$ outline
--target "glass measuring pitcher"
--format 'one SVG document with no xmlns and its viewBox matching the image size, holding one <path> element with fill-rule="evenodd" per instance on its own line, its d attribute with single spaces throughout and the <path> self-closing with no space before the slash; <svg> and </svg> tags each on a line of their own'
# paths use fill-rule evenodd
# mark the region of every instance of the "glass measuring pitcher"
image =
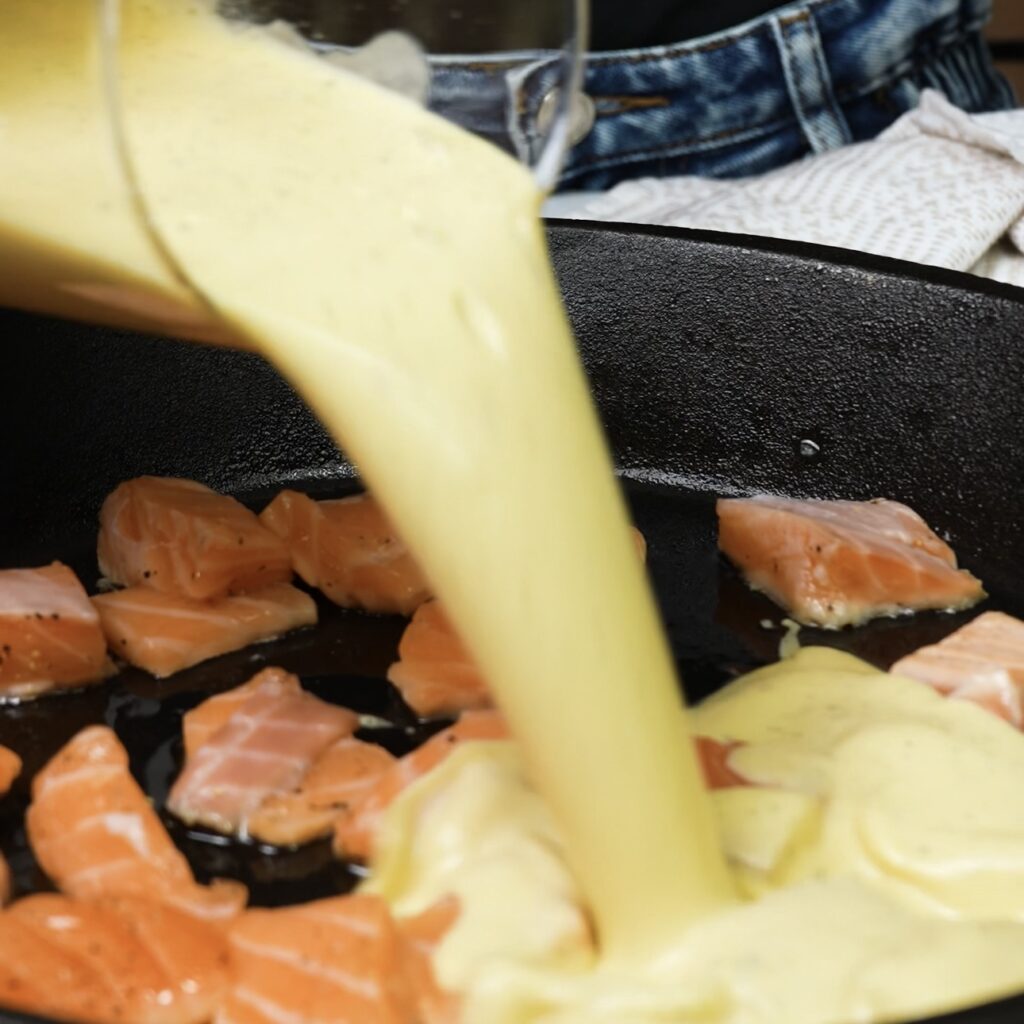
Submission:
<svg viewBox="0 0 1024 1024">
<path fill-rule="evenodd" d="M 145 191 L 133 177 L 129 134 L 124 133 L 118 96 L 133 83 L 122 80 L 118 54 L 121 7 L 133 0 L 6 0 L 0 11 L 0 145 L 0 305 L 185 338 L 232 344 L 241 342 L 213 315 L 161 244 L 147 217 Z M 357 0 L 225 0 L 217 6 L 219 15 L 242 26 L 261 26 L 285 44 L 377 81 L 493 142 L 532 167 L 541 189 L 552 187 L 569 141 L 571 101 L 579 73 L 580 36 L 584 27 L 582 0 L 427 0 L 386 3 Z M 345 145 L 344 125 L 339 125 L 339 145 Z M 411 142 L 409 160 L 420 158 Z M 162 0 L 186 5 L 196 0 Z"/>
</svg>

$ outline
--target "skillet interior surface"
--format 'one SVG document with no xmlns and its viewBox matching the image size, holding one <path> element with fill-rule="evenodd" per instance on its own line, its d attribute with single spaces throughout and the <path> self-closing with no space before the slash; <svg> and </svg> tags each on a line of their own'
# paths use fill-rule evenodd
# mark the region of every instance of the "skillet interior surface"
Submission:
<svg viewBox="0 0 1024 1024">
<path fill-rule="evenodd" d="M 1020 498 L 1024 472 L 1024 306 L 1018 292 L 955 275 L 807 247 L 686 232 L 655 232 L 566 224 L 551 227 L 552 250 L 583 355 L 636 520 L 649 540 L 651 576 L 690 700 L 698 700 L 735 675 L 776 658 L 782 612 L 749 591 L 715 554 L 714 494 L 759 491 L 822 497 L 891 497 L 907 501 L 944 534 L 993 595 L 985 605 L 1024 615 L 1024 513 Z M 31 565 L 61 558 L 94 583 L 96 513 L 104 495 L 121 480 L 143 473 L 189 476 L 236 494 L 257 507 L 284 484 L 331 497 L 357 487 L 352 470 L 288 386 L 257 357 L 0 312 L 6 380 L 0 414 L 5 463 L 0 519 L 0 566 Z M 86 724 L 106 721 L 127 743 L 136 775 L 159 804 L 178 766 L 181 714 L 208 693 L 238 684 L 264 664 L 279 664 L 298 673 L 317 694 L 383 720 L 363 735 L 403 752 L 441 723 L 418 723 L 383 679 L 402 628 L 402 620 L 348 613 L 323 605 L 320 628 L 213 661 L 159 683 L 136 670 L 125 670 L 108 686 L 0 710 L 0 740 L 25 757 L 25 773 L 0 808 L 0 846 L 9 856 L 19 891 L 45 887 L 28 851 L 21 825 L 30 777 L 61 744 Z M 343 891 L 357 882 L 358 872 L 332 859 L 325 843 L 279 853 L 186 829 L 168 817 L 169 828 L 201 879 L 228 874 L 249 884 L 255 904 L 278 905 Z M 931 614 L 835 633 L 803 631 L 801 641 L 839 645 L 881 665 L 954 629 L 965 618 Z M 1008 1024 L 1024 1015 L 1024 997 L 948 1019 L 975 1024 Z M 0 1012 L 0 1021 L 29 1020 Z"/>
</svg>

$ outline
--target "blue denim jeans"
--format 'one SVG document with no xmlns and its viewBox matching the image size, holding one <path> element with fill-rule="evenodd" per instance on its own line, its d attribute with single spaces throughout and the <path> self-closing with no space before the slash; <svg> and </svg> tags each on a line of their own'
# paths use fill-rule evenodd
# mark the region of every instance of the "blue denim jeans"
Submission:
<svg viewBox="0 0 1024 1024">
<path fill-rule="evenodd" d="M 559 186 L 570 189 L 603 189 L 630 177 L 692 174 L 713 177 L 732 177 L 762 173 L 805 156 L 875 136 L 916 103 L 922 88 L 936 88 L 955 104 L 971 113 L 1014 106 L 1013 92 L 992 65 L 980 32 L 991 10 L 991 0 L 804 0 L 722 33 L 669 46 L 595 54 L 588 57 L 584 87 L 593 123 L 570 151 Z M 444 113 L 445 79 L 465 97 L 468 91 L 480 97 L 478 130 L 521 155 L 530 153 L 538 111 L 555 78 L 553 63 L 538 56 L 536 63 L 511 69 L 496 62 L 451 63 L 441 77 L 433 106 Z M 507 90 L 509 114 L 502 125 L 493 120 L 495 94 Z"/>
</svg>

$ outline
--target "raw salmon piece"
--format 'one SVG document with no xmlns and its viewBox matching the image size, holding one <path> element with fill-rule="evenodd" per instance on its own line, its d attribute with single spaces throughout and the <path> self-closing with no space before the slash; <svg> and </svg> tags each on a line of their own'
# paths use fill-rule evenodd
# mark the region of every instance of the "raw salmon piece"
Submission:
<svg viewBox="0 0 1024 1024">
<path fill-rule="evenodd" d="M 269 796 L 248 817 L 246 823 L 246 834 L 251 838 L 268 845 L 285 847 L 302 845 L 332 834 L 335 823 L 342 811 L 334 808 L 319 808 L 312 806 L 301 792 L 295 792 Z"/>
<path fill-rule="evenodd" d="M 50 690 L 97 682 L 112 673 L 99 618 L 79 580 L 68 566 L 55 562 L 45 568 L 0 570 L 0 696 L 25 698 Z"/>
<path fill-rule="evenodd" d="M 399 660 L 389 667 L 387 678 L 399 689 L 405 701 L 421 718 L 489 707 L 493 702 L 480 672 L 451 625 L 440 602 L 434 600 L 419 606 L 402 636 L 399 646 Z"/>
<path fill-rule="evenodd" d="M 143 585 L 170 594 L 197 600 L 207 600 L 291 580 L 290 556 L 284 543 L 261 525 L 257 516 L 234 499 L 189 480 L 145 476 L 123 483 L 108 496 L 101 509 L 98 557 L 101 572 L 110 580 L 121 585 Z"/>
<path fill-rule="evenodd" d="M 273 910 L 250 910 L 234 923 L 229 933 L 234 983 L 217 1019 L 218 1024 L 417 1024 L 416 994 L 406 971 L 407 946 L 384 901 L 372 896 L 356 895 L 321 900 L 299 906 Z"/>
<path fill-rule="evenodd" d="M 896 662 L 891 669 L 891 673 L 920 680 L 930 685 L 939 692 L 954 698 L 974 701 L 999 715 L 1018 728 L 1024 728 L 1024 622 L 1001 612 L 986 612 L 938 643 L 924 647 Z"/>
<path fill-rule="evenodd" d="M 92 726 L 75 735 L 36 776 L 32 784 L 32 802 L 25 818 L 28 836 L 39 865 L 63 893 L 89 901 L 116 896 L 138 896 L 159 900 L 203 919 L 224 920 L 240 912 L 248 894 L 240 883 L 218 880 L 208 887 L 197 884 L 183 855 L 177 850 L 145 795 L 129 772 L 127 754 L 113 732 L 106 727 Z"/>
<path fill-rule="evenodd" d="M 742 744 L 736 743 L 724 743 L 706 736 L 695 736 L 694 740 L 698 757 L 700 762 L 707 787 L 713 790 L 750 785 L 749 781 L 734 770 L 729 763 L 730 754 Z"/>
<path fill-rule="evenodd" d="M 95 905 L 55 894 L 39 894 L 22 899 L 0 918 L 0 949 L 8 943 L 16 949 L 22 940 L 38 955 L 33 969 L 49 962 L 47 972 L 39 979 L 28 977 L 29 982 L 44 981 L 41 1001 L 28 995 L 14 1004 L 20 1009 L 61 1017 L 139 1024 L 197 1024 L 210 1020 L 226 991 L 228 980 L 228 947 L 223 931 L 172 908 L 145 899 L 122 899 Z M 61 979 L 71 963 L 78 974 L 78 991 L 68 991 Z M 47 976 L 57 984 L 44 985 Z"/>
<path fill-rule="evenodd" d="M 260 672 L 243 684 L 209 697 L 194 708 L 184 714 L 182 722 L 184 748 L 186 761 L 221 728 L 226 725 L 232 715 L 244 705 L 246 701 L 266 683 L 265 672 Z M 282 670 L 275 669 L 283 677 L 289 675 Z"/>
<path fill-rule="evenodd" d="M 390 666 L 387 677 L 399 690 L 405 702 L 421 717 L 432 717 L 488 708 L 493 703 L 485 682 L 478 668 L 456 633 L 439 600 L 430 600 L 417 608 L 400 641 L 399 660 Z M 641 531 L 631 526 L 631 535 L 641 560 L 646 558 L 646 542 Z"/>
<path fill-rule="evenodd" d="M 338 741 L 316 761 L 302 783 L 301 792 L 312 807 L 337 808 L 352 804 L 384 772 L 390 769 L 397 760 L 392 754 L 379 745 L 348 737 Z"/>
<path fill-rule="evenodd" d="M 22 760 L 16 753 L 5 747 L 0 746 L 0 796 L 5 795 L 21 771 L 22 765 Z"/>
<path fill-rule="evenodd" d="M 912 509 L 893 501 L 810 501 L 763 496 L 747 499 L 722 499 L 718 501 L 719 546 L 755 590 L 761 590 L 803 624 L 837 628 L 874 618 L 925 609 L 960 610 L 985 597 L 980 582 L 965 570 L 958 570 L 955 554 Z"/>
<path fill-rule="evenodd" d="M 332 833 L 334 825 L 340 815 L 356 804 L 362 797 L 395 762 L 395 758 L 382 747 L 349 736 L 337 741 L 316 760 L 296 793 L 268 797 L 248 820 L 249 835 L 262 841 L 276 845 L 298 845 Z"/>
<path fill-rule="evenodd" d="M 420 747 L 398 760 L 380 776 L 337 822 L 334 835 L 334 851 L 340 857 L 356 860 L 368 860 L 372 853 L 373 844 L 382 816 L 389 806 L 405 789 L 439 764 L 462 742 L 481 740 L 498 740 L 510 738 L 507 727 L 501 715 L 493 711 L 471 711 L 463 714 L 455 724 L 432 737 Z"/>
<path fill-rule="evenodd" d="M 251 681 L 249 698 L 233 712 L 227 722 L 193 752 L 168 796 L 167 808 L 188 824 L 200 824 L 228 834 L 247 834 L 248 818 L 268 797 L 297 790 L 316 758 L 338 739 L 351 734 L 358 726 L 358 715 L 322 701 L 302 689 L 298 678 L 279 669 L 266 669 Z"/>
<path fill-rule="evenodd" d="M 371 612 L 409 614 L 430 597 L 430 588 L 419 568 L 391 526 L 377 502 L 369 494 L 318 502 L 298 492 L 287 490 L 280 493 L 260 515 L 262 523 L 288 544 L 295 570 L 306 583 L 321 590 L 332 602 L 346 608 L 360 608 Z"/>
<path fill-rule="evenodd" d="M 267 642 L 293 630 L 316 623 L 317 609 L 312 597 L 286 583 L 277 583 L 258 591 L 202 602 L 138 586 L 93 597 L 109 647 L 121 658 L 159 678 L 165 677 L 206 660 L 240 649 L 252 643 Z"/>
<path fill-rule="evenodd" d="M 404 941 L 405 970 L 415 1001 L 419 1024 L 456 1024 L 460 1018 L 460 1000 L 457 994 L 442 989 L 438 983 L 433 968 L 432 956 L 438 944 L 458 917 L 459 907 L 455 897 L 441 901 L 415 917 L 397 920 L 397 926 Z"/>
<path fill-rule="evenodd" d="M 114 993 L 112 983 L 101 976 L 86 963 L 40 936 L 8 910 L 0 915 L 0 1006 L 8 1010 L 29 1012 L 47 1018 L 83 1024 L 114 1024 Z"/>
<path fill-rule="evenodd" d="M 642 532 L 638 528 L 631 526 L 630 529 L 632 539 L 638 554 L 642 562 L 646 562 L 648 549 L 646 539 Z"/>
<path fill-rule="evenodd" d="M 6 794 L 15 779 L 20 773 L 22 766 L 22 762 L 19 756 L 7 748 L 0 746 L 0 796 Z M 4 857 L 0 853 L 0 907 L 6 905 L 10 900 L 12 884 L 9 867 Z"/>
</svg>

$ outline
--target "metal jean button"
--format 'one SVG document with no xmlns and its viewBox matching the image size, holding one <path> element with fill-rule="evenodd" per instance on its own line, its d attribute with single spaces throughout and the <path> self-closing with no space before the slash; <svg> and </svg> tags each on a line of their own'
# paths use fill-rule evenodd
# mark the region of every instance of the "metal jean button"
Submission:
<svg viewBox="0 0 1024 1024">
<path fill-rule="evenodd" d="M 569 114 L 570 121 L 569 126 L 570 144 L 575 145 L 588 135 L 595 123 L 596 111 L 594 101 L 586 93 L 574 91 Z M 537 111 L 537 128 L 542 137 L 547 135 L 553 123 L 560 106 L 562 91 L 559 87 L 552 87 L 543 98 Z"/>
</svg>

